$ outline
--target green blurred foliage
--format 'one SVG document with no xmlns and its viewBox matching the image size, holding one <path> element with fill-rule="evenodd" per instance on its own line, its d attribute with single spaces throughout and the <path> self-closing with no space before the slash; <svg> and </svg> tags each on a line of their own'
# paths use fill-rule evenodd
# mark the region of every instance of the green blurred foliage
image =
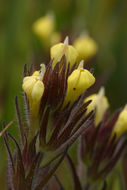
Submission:
<svg viewBox="0 0 127 190">
<path fill-rule="evenodd" d="M 122 106 L 127 102 L 127 90 L 126 86 L 127 82 L 127 23 L 127 0 L 61 0 L 13 0 L 1 0 L 0 3 L 0 72 L 0 121 L 6 120 L 6 124 L 11 120 L 16 118 L 14 103 L 14 99 L 15 95 L 19 95 L 21 105 L 22 101 L 22 92 L 21 87 L 22 83 L 23 69 L 25 63 L 31 64 L 36 62 L 38 65 L 45 60 L 44 56 L 44 52 L 41 46 L 32 32 L 32 23 L 38 18 L 50 11 L 54 12 L 57 23 L 57 29 L 69 35 L 71 40 L 83 30 L 87 30 L 90 35 L 95 39 L 99 46 L 99 50 L 97 58 L 94 65 L 96 73 L 95 75 L 101 75 L 101 73 L 106 74 L 108 77 L 106 84 L 106 93 L 109 99 L 112 109 Z M 5 168 L 5 150 L 2 142 L 0 147 L 1 151 L 1 162 L 0 167 Z M 11 132 L 16 135 L 18 132 L 16 125 L 10 128 Z M 0 189 L 3 188 L 3 184 L 0 180 Z M 1 171 L 0 179 L 3 174 Z M 22 107 L 22 112 L 24 111 L 24 107 Z"/>
</svg>

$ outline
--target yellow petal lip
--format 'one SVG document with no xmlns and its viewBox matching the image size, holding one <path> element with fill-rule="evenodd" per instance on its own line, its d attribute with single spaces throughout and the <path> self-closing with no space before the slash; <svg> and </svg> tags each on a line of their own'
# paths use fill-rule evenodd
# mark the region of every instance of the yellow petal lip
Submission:
<svg viewBox="0 0 127 190">
<path fill-rule="evenodd" d="M 85 69 L 83 69 L 83 63 L 81 60 L 81 63 L 80 63 L 78 68 L 74 70 L 68 78 L 67 85 L 67 93 L 65 99 L 65 105 L 68 102 L 74 102 L 80 95 L 84 93 L 84 91 L 94 84 L 95 80 L 94 76 L 87 70 Z"/>
<path fill-rule="evenodd" d="M 34 86 L 36 82 L 36 78 L 34 77 L 25 77 L 23 81 L 23 83 L 22 87 L 24 91 L 27 95 L 28 97 L 31 96 L 32 91 L 33 87 Z"/>
<path fill-rule="evenodd" d="M 127 132 L 127 106 L 126 104 L 123 110 L 122 110 L 118 118 L 113 130 L 112 135 L 112 137 L 115 133 L 118 139 L 124 132 Z"/>
<path fill-rule="evenodd" d="M 82 70 L 78 70 L 78 69 L 74 71 L 73 71 L 71 75 L 69 76 L 68 81 L 68 82 L 72 84 L 71 87 L 72 88 L 80 89 L 81 93 L 82 93 L 93 84 L 94 84 L 95 80 L 94 76 L 87 70 L 86 69 Z"/>
<path fill-rule="evenodd" d="M 31 97 L 32 95 L 32 99 L 37 102 L 39 102 L 43 94 L 44 90 L 44 85 L 41 81 L 37 81 L 33 87 Z"/>
</svg>

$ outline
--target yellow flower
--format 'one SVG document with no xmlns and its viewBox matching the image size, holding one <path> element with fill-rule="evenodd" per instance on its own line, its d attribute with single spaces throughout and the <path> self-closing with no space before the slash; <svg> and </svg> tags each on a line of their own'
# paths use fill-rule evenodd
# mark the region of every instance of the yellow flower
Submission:
<svg viewBox="0 0 127 190">
<path fill-rule="evenodd" d="M 45 47 L 45 48 L 49 48 L 49 46 L 53 45 L 60 42 L 61 38 L 61 34 L 60 33 L 55 31 L 55 24 L 56 26 L 55 20 L 53 15 L 49 14 L 40 18 L 36 21 L 35 22 L 33 25 L 33 31 L 40 39 Z"/>
<path fill-rule="evenodd" d="M 102 119 L 106 110 L 108 109 L 109 105 L 109 103 L 107 97 L 105 95 L 104 88 L 102 87 L 99 92 L 98 94 L 94 94 L 86 98 L 85 101 L 86 102 L 90 100 L 92 100 L 92 102 L 88 105 L 86 114 L 87 114 L 93 110 L 96 109 L 95 118 L 95 123 L 97 126 Z"/>
<path fill-rule="evenodd" d="M 127 132 L 127 105 L 126 105 L 122 112 L 121 112 L 115 125 L 113 130 L 112 135 L 116 134 L 117 138 L 119 138 L 126 130 Z"/>
<path fill-rule="evenodd" d="M 40 37 L 44 39 L 49 37 L 50 35 L 54 30 L 55 24 L 54 19 L 52 15 L 46 15 L 46 16 L 39 18 L 33 25 L 33 30 L 35 33 L 36 34 Z"/>
<path fill-rule="evenodd" d="M 51 59 L 55 58 L 54 59 L 53 63 L 53 67 L 57 62 L 61 60 L 62 56 L 65 55 L 67 60 L 67 63 L 71 63 L 70 64 L 71 67 L 76 61 L 78 54 L 75 48 L 72 46 L 68 44 L 68 37 L 66 37 L 64 43 L 60 43 L 55 45 L 51 47 L 50 51 Z"/>
<path fill-rule="evenodd" d="M 28 98 L 29 102 L 30 109 L 31 115 L 32 117 L 36 117 L 36 116 L 38 113 L 40 102 L 42 96 L 44 91 L 44 85 L 42 81 L 45 70 L 45 66 L 43 65 L 41 65 L 41 72 L 37 71 L 36 71 L 31 75 L 33 76 L 29 76 L 25 77 L 24 76 L 23 83 L 22 87 Z"/>
<path fill-rule="evenodd" d="M 54 31 L 55 27 L 55 21 L 53 15 L 48 15 L 44 16 L 40 18 L 36 21 L 35 22 L 33 25 L 33 30 L 36 35 L 42 40 L 44 41 L 42 42 L 49 42 L 49 40 L 51 36 Z"/>
<path fill-rule="evenodd" d="M 79 37 L 74 41 L 73 45 L 78 52 L 79 55 L 77 59 L 78 61 L 78 62 L 82 60 L 82 59 L 86 61 L 87 60 L 92 57 L 97 53 L 98 49 L 98 47 L 96 43 L 91 37 L 84 35 Z"/>
<path fill-rule="evenodd" d="M 68 78 L 67 85 L 67 93 L 65 98 L 65 102 L 64 105 L 68 103 L 69 102 L 73 103 L 80 95 L 84 93 L 84 91 L 94 84 L 95 80 L 94 76 L 87 70 L 83 68 L 84 61 L 81 61 L 77 69 L 72 72 L 71 74 Z"/>
</svg>

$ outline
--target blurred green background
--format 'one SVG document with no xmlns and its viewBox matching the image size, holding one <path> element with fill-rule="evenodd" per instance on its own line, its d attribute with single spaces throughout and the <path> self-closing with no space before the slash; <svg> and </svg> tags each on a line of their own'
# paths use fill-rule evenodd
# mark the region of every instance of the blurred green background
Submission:
<svg viewBox="0 0 127 190">
<path fill-rule="evenodd" d="M 18 95 L 21 103 L 22 99 L 22 89 L 21 89 L 23 73 L 23 68 L 25 63 L 31 64 L 37 62 L 38 65 L 45 60 L 43 50 L 32 32 L 32 25 L 34 21 L 51 10 L 55 15 L 57 26 L 57 30 L 69 34 L 70 39 L 79 34 L 85 29 L 95 39 L 99 47 L 99 51 L 94 64 L 95 72 L 96 70 L 95 76 L 106 75 L 106 94 L 108 97 L 112 110 L 122 106 L 127 102 L 127 0 L 26 0 L 1 0 L 0 3 L 0 117 L 1 125 L 0 129 L 2 129 L 2 122 L 4 119 L 7 123 L 11 120 L 16 118 L 14 103 L 14 97 Z M 4 181 L 1 177 L 5 167 L 5 148 L 2 142 L 0 148 L 0 157 L 1 161 L 0 165 L 4 168 L 0 172 L 0 189 L 4 187 L 3 185 Z M 15 135 L 17 132 L 16 126 L 10 129 Z"/>
</svg>

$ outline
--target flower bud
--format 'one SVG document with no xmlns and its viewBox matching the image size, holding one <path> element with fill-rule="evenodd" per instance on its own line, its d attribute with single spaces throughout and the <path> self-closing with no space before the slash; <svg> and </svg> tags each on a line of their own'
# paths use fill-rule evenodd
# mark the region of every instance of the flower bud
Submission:
<svg viewBox="0 0 127 190">
<path fill-rule="evenodd" d="M 77 51 L 79 55 L 77 59 L 78 61 L 78 62 L 82 60 L 82 59 L 86 61 L 87 60 L 92 57 L 97 53 L 98 49 L 98 47 L 96 43 L 91 37 L 83 35 L 84 36 L 81 36 L 74 41 L 73 45 Z"/>
<path fill-rule="evenodd" d="M 78 54 L 75 48 L 72 46 L 68 44 L 68 38 L 67 36 L 64 42 L 65 43 L 60 43 L 53 46 L 53 48 L 52 46 L 50 51 L 51 59 L 53 59 L 54 57 L 53 66 L 58 62 L 59 62 L 64 54 L 66 57 L 67 63 L 70 63 L 70 67 L 71 66 L 75 63 L 78 56 Z"/>
<path fill-rule="evenodd" d="M 126 130 L 127 132 L 127 104 L 125 107 L 121 112 L 113 129 L 112 135 L 113 134 L 114 135 L 115 133 L 118 139 Z"/>
<path fill-rule="evenodd" d="M 88 105 L 86 114 L 87 114 L 93 110 L 96 109 L 95 118 L 95 125 L 98 125 L 101 121 L 103 118 L 105 112 L 108 108 L 109 107 L 109 103 L 107 97 L 105 95 L 104 88 L 102 87 L 99 92 L 98 94 L 94 94 L 86 98 L 85 101 L 86 102 L 90 100 L 92 100 L 92 102 Z"/>
<path fill-rule="evenodd" d="M 42 81 L 43 75 L 44 75 L 43 70 L 45 73 L 44 69 L 42 70 L 41 68 L 41 72 L 37 71 L 34 72 L 32 76 L 28 76 L 23 79 L 23 83 L 22 87 L 28 98 L 29 102 L 30 109 L 32 117 L 34 115 L 35 117 L 38 113 L 39 105 L 40 105 L 40 101 L 44 91 L 44 85 Z M 44 66 L 45 65 L 41 65 L 42 69 Z"/>
<path fill-rule="evenodd" d="M 95 80 L 94 76 L 87 70 L 82 68 L 84 63 L 85 62 L 81 61 L 77 69 L 73 71 L 69 77 L 68 76 L 67 87 L 67 92 L 65 100 L 65 104 L 69 102 L 73 103 L 80 95 L 84 93 L 84 91 L 92 85 L 94 84 Z"/>
<path fill-rule="evenodd" d="M 39 18 L 33 25 L 33 30 L 36 35 L 42 40 L 47 43 L 48 42 L 49 44 L 49 40 L 51 36 L 54 31 L 55 27 L 55 23 L 54 18 L 52 15 L 46 15 L 46 16 Z"/>
</svg>

